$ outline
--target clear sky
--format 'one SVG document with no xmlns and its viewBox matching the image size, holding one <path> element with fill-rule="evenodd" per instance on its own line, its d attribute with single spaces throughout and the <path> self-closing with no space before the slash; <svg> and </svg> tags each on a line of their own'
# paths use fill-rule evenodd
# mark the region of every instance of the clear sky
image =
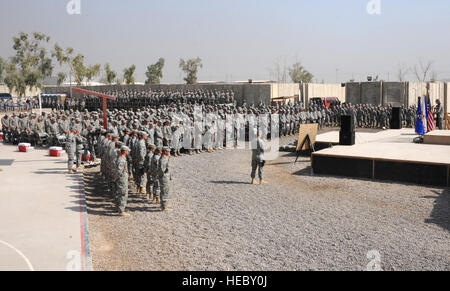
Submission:
<svg viewBox="0 0 450 291">
<path fill-rule="evenodd" d="M 199 74 L 199 80 L 216 80 L 277 79 L 274 69 L 276 63 L 288 66 L 299 59 L 315 76 L 317 81 L 340 82 L 351 79 L 362 80 L 368 75 L 377 75 L 386 80 L 396 81 L 399 64 L 414 65 L 419 58 L 435 61 L 434 67 L 439 79 L 450 79 L 450 0 L 381 0 L 381 15 L 370 15 L 366 8 L 368 0 L 205 0 L 81 0 L 81 15 L 69 15 L 66 10 L 67 0 L 1 0 L 0 5 L 0 56 L 5 57 L 12 55 L 12 37 L 21 31 L 28 32 L 39 31 L 47 34 L 64 47 L 68 46 L 85 55 L 88 64 L 109 62 L 116 71 L 123 75 L 123 68 L 132 64 L 137 65 L 136 80 L 143 82 L 147 65 L 156 62 L 160 56 L 166 59 L 163 82 L 178 84 L 182 79 L 178 64 L 180 58 L 201 57 L 204 65 Z M 408 79 L 414 79 L 411 73 Z"/>
</svg>

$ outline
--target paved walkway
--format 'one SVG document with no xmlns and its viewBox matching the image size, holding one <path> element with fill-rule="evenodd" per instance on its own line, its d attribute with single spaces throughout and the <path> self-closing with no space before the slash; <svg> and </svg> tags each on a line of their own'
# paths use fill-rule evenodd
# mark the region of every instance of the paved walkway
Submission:
<svg viewBox="0 0 450 291">
<path fill-rule="evenodd" d="M 37 150 L 27 153 L 21 153 L 17 151 L 17 147 L 0 144 L 0 270 L 90 270 L 89 240 L 88 236 L 84 194 L 81 174 L 73 175 L 67 175 L 67 160 L 65 155 L 59 158 L 50 157 L 47 150 Z"/>
</svg>

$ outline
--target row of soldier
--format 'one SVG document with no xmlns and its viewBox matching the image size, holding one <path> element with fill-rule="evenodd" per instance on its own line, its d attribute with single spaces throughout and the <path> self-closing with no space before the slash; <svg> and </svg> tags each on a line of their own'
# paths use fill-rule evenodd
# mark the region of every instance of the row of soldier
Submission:
<svg viewBox="0 0 450 291">
<path fill-rule="evenodd" d="M 209 105 L 222 104 L 233 104 L 235 101 L 233 90 L 204 90 L 198 89 L 194 90 L 166 91 L 162 90 L 140 89 L 131 90 L 129 89 L 117 89 L 115 90 L 104 90 L 99 93 L 114 96 L 118 99 L 114 100 L 108 100 L 108 107 L 120 109 L 135 109 L 150 106 L 166 105 L 175 103 L 182 104 L 205 104 Z M 77 109 L 81 111 L 87 110 L 92 111 L 102 108 L 102 102 L 97 97 L 89 95 L 63 99 L 57 95 L 52 96 L 45 96 L 42 100 L 42 104 L 43 108 L 48 108 L 60 110 L 63 109 Z"/>
<path fill-rule="evenodd" d="M 35 97 L 31 98 L 31 97 L 28 98 L 20 97 L 18 98 L 17 99 L 15 103 L 13 99 L 14 98 L 0 98 L 0 112 L 5 112 L 24 111 L 29 111 L 29 110 L 38 108 L 38 103 Z"/>
<path fill-rule="evenodd" d="M 158 147 L 147 142 L 148 135 L 144 132 L 135 133 L 121 137 L 111 131 L 102 130 L 98 144 L 98 152 L 101 158 L 101 173 L 105 180 L 108 186 L 111 200 L 112 199 L 117 207 L 119 215 L 124 216 L 128 215 L 126 209 L 129 191 L 135 187 L 135 192 L 146 197 L 154 204 L 160 206 L 162 211 L 170 211 L 172 209 L 169 203 L 169 193 L 171 176 L 169 167 L 170 147 Z"/>
<path fill-rule="evenodd" d="M 300 124 L 318 123 L 320 127 L 335 127 L 340 125 L 340 115 L 354 115 L 355 125 L 359 127 L 380 128 L 388 128 L 391 111 L 391 107 L 377 107 L 370 105 L 361 105 L 353 106 L 349 104 L 335 105 L 328 108 L 312 104 L 309 110 L 305 110 L 298 105 L 268 106 L 261 104 L 259 106 L 239 107 L 232 105 L 204 105 L 200 107 L 189 104 L 172 104 L 155 107 L 148 107 L 142 110 L 113 110 L 108 113 L 109 127 L 114 133 L 123 135 L 125 127 L 131 132 L 143 129 L 149 136 L 149 142 L 159 146 L 165 145 L 170 147 L 176 156 L 181 154 L 182 149 L 187 150 L 190 155 L 193 147 L 197 153 L 203 150 L 212 151 L 223 146 L 226 136 L 235 135 L 235 142 L 239 139 L 242 127 L 248 127 L 248 121 L 256 118 L 263 120 L 267 129 L 265 133 L 270 136 L 271 116 L 278 113 L 281 136 L 291 135 L 297 132 Z M 34 114 L 20 113 L 6 114 L 1 121 L 3 130 L 6 140 L 28 142 L 38 145 L 43 145 L 43 140 L 49 145 L 58 145 L 58 137 L 64 135 L 67 130 L 74 126 L 85 137 L 99 129 L 102 125 L 102 114 L 98 112 L 89 113 L 86 109 L 83 113 L 72 110 L 66 111 L 53 111 L 48 115 L 38 116 Z M 402 109 L 404 125 L 410 127 L 414 125 L 416 110 L 412 107 Z M 194 115 L 195 108 L 200 108 L 202 116 Z M 232 120 L 231 124 L 225 122 L 228 117 Z M 195 120 L 202 120 L 201 124 Z"/>
</svg>

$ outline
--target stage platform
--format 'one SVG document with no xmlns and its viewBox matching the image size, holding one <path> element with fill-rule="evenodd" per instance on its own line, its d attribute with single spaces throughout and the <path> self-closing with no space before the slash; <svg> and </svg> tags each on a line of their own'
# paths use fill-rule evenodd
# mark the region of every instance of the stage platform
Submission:
<svg viewBox="0 0 450 291">
<path fill-rule="evenodd" d="M 436 130 L 434 131 L 429 133 L 424 136 L 424 143 L 427 144 L 447 145 L 450 146 L 450 130 Z"/>
<path fill-rule="evenodd" d="M 336 146 L 313 153 L 312 160 L 312 166 L 314 173 L 319 174 L 394 181 L 439 186 L 449 186 L 450 158 L 450 147 L 443 145 L 417 144 L 413 143 L 413 139 L 417 136 L 412 129 L 403 129 L 401 130 L 388 130 L 375 133 L 357 133 L 357 144 L 353 146 Z M 320 142 L 334 142 L 340 133 L 336 131 L 319 135 L 317 139 Z"/>
</svg>

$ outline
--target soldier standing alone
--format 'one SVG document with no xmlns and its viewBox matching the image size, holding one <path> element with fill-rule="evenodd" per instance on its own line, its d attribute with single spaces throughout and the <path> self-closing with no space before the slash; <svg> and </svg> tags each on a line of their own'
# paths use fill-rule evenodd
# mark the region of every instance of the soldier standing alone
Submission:
<svg viewBox="0 0 450 291">
<path fill-rule="evenodd" d="M 258 168 L 258 176 L 260 180 L 260 184 L 266 184 L 268 183 L 263 180 L 263 168 L 265 164 L 264 157 L 264 148 L 265 146 L 263 141 L 261 137 L 261 133 L 258 132 L 257 138 L 252 145 L 252 169 L 251 176 L 252 180 L 251 182 L 252 184 L 256 184 L 255 177 L 256 179 L 256 171 Z"/>
<path fill-rule="evenodd" d="M 122 146 L 116 162 L 115 173 L 114 172 L 115 179 L 118 207 L 118 211 L 120 216 L 129 216 L 129 214 L 125 212 L 127 204 L 128 196 L 128 173 L 126 156 L 129 154 L 130 150 L 127 146 Z"/>
<path fill-rule="evenodd" d="M 160 159 L 158 166 L 158 177 L 160 186 L 161 206 L 161 211 L 171 211 L 172 209 L 169 204 L 169 192 L 170 188 L 169 186 L 171 178 L 171 174 L 169 168 L 170 147 L 163 147 L 163 154 Z"/>
</svg>

